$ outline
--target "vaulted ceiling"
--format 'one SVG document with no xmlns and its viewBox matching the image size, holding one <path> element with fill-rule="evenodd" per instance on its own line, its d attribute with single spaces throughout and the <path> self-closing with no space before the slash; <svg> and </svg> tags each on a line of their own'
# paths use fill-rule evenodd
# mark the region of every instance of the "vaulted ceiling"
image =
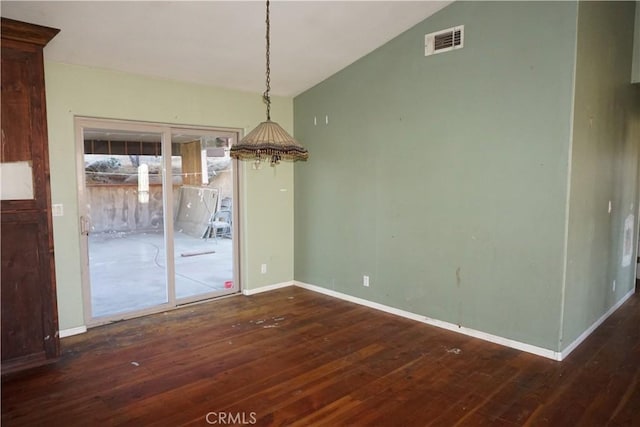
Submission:
<svg viewBox="0 0 640 427">
<path fill-rule="evenodd" d="M 62 29 L 45 49 L 45 59 L 54 61 L 96 67 L 254 92 L 263 92 L 265 76 L 265 3 L 252 1 L 32 1 L 1 1 L 1 15 L 5 17 Z M 447 5 L 452 1 L 276 1 L 271 3 L 271 60 L 272 94 L 294 96 L 311 87 L 375 49 Z"/>
</svg>

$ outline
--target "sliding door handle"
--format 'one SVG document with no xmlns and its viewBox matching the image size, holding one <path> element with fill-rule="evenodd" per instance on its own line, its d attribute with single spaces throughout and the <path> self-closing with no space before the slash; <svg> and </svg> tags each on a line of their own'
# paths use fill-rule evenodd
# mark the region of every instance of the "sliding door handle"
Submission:
<svg viewBox="0 0 640 427">
<path fill-rule="evenodd" d="M 88 236 L 89 234 L 89 220 L 86 216 L 81 216 L 80 219 L 80 227 L 81 235 Z"/>
</svg>

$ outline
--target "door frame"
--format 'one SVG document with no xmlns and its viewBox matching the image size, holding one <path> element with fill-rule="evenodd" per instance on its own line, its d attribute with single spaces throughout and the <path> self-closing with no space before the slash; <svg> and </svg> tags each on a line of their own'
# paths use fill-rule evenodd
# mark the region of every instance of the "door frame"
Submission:
<svg viewBox="0 0 640 427">
<path fill-rule="evenodd" d="M 242 292 L 240 236 L 241 184 L 240 180 L 242 164 L 236 159 L 232 159 L 233 171 L 233 203 L 232 216 L 233 274 L 234 292 L 216 296 L 196 297 L 176 299 L 173 231 L 174 221 L 172 214 L 173 200 L 171 156 L 163 156 L 162 183 L 163 187 L 164 237 L 166 261 L 165 276 L 168 295 L 167 302 L 144 309 L 95 318 L 92 315 L 90 273 L 89 266 L 89 253 L 87 221 L 88 209 L 86 205 L 86 179 L 84 171 L 84 145 L 83 130 L 87 128 L 108 129 L 161 134 L 162 153 L 171 153 L 171 134 L 178 132 L 199 132 L 204 133 L 227 132 L 235 134 L 234 143 L 243 137 L 243 129 L 235 128 L 190 125 L 100 118 L 83 116 L 74 116 L 74 123 L 76 146 L 76 164 L 79 232 L 81 256 L 81 283 L 85 324 L 89 327 L 97 326 L 119 320 L 123 320 L 174 309 L 185 305 L 204 302 L 216 298 L 228 297 Z"/>
</svg>

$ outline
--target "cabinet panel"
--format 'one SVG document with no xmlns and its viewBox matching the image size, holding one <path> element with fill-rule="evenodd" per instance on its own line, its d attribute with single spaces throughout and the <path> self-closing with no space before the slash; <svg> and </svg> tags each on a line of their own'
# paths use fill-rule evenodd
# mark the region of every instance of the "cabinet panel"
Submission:
<svg viewBox="0 0 640 427">
<path fill-rule="evenodd" d="M 2 148 L 0 161 L 5 162 L 32 160 L 32 147 L 30 142 L 32 110 L 31 111 L 34 86 L 33 82 L 38 80 L 34 74 L 34 52 L 21 52 L 9 47 L 3 46 L 1 58 L 2 104 L 1 117 L 2 125 Z"/>
<path fill-rule="evenodd" d="M 1 228 L 2 273 L 1 294 L 2 347 L 1 351 L 2 361 L 27 354 L 44 353 L 43 335 L 43 294 L 41 288 L 43 281 L 41 269 L 41 261 L 39 241 L 42 237 L 40 232 L 38 223 L 10 222 L 2 221 Z M 28 323 L 24 320 L 29 318 Z"/>
<path fill-rule="evenodd" d="M 2 162 L 28 161 L 32 164 L 34 199 L 29 203 L 25 201 L 10 201 L 21 209 L 48 209 L 50 199 L 48 154 L 44 84 L 44 68 L 42 54 L 42 47 L 34 46 L 27 43 L 4 39 L 3 33 L 1 63 L 2 69 L 1 78 L 2 86 L 1 107 L 2 141 L 1 152 Z M 2 200 L 3 210 L 9 207 L 8 201 Z M 5 19 L 3 18 L 3 31 Z"/>
</svg>

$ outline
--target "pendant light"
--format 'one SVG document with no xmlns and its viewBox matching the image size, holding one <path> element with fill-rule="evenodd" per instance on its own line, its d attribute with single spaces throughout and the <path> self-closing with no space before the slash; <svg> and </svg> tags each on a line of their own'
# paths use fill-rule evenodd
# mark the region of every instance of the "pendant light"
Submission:
<svg viewBox="0 0 640 427">
<path fill-rule="evenodd" d="M 266 0 L 266 89 L 263 95 L 263 100 L 266 104 L 266 121 L 262 122 L 239 142 L 231 147 L 230 152 L 231 157 L 243 160 L 255 160 L 254 168 L 259 168 L 263 159 L 270 158 L 271 167 L 277 165 L 281 159 L 295 161 L 308 159 L 308 152 L 302 145 L 285 131 L 278 123 L 271 121 L 270 110 L 271 105 L 270 92 L 270 1 Z"/>
</svg>

